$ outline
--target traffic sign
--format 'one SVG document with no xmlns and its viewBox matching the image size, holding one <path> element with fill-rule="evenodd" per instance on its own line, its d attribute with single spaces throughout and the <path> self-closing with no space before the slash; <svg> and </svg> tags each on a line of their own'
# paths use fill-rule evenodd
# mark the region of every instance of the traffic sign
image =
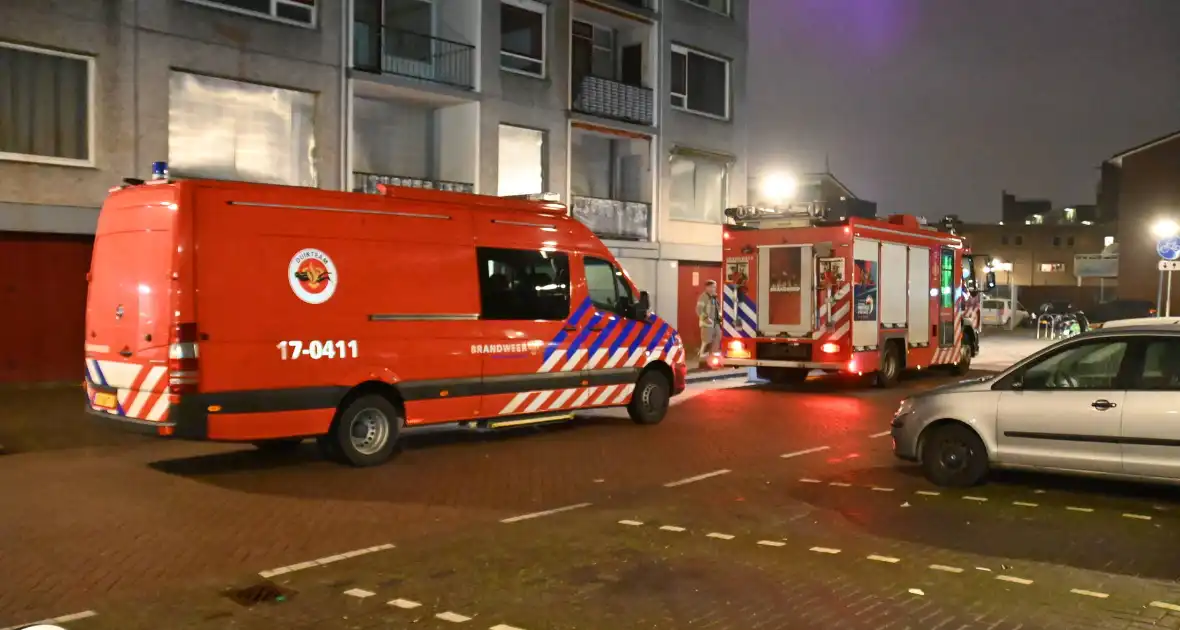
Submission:
<svg viewBox="0 0 1180 630">
<path fill-rule="evenodd" d="M 1175 271 L 1180 271 L 1180 260 L 1160 260 L 1158 266 L 1160 271 L 1166 271 L 1170 272 Z"/>
<path fill-rule="evenodd" d="M 1162 238 L 1157 242 L 1157 252 L 1161 259 L 1170 261 L 1180 259 L 1180 237 L 1173 236 Z"/>
</svg>

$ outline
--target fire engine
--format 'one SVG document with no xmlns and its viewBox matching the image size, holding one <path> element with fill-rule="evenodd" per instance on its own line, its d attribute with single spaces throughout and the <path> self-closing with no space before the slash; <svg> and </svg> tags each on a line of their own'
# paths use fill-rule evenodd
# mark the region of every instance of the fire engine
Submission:
<svg viewBox="0 0 1180 630">
<path fill-rule="evenodd" d="M 892 386 L 904 370 L 946 366 L 958 374 L 966 373 L 979 347 L 979 292 L 975 282 L 973 260 L 959 237 L 939 231 L 913 216 L 898 214 L 883 220 L 858 218 L 828 220 L 821 205 L 808 203 L 773 209 L 745 206 L 725 210 L 734 223 L 724 231 L 721 364 L 728 366 L 756 368 L 759 377 L 778 383 L 802 382 L 812 370 L 872 376 L 878 386 Z"/>
</svg>

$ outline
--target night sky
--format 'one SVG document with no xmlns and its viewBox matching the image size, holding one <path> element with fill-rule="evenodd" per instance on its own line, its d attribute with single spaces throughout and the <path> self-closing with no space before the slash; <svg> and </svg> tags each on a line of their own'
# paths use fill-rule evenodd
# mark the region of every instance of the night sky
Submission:
<svg viewBox="0 0 1180 630">
<path fill-rule="evenodd" d="M 1180 129 L 1180 0 L 751 0 L 749 97 L 754 108 L 749 128 L 754 175 L 777 167 L 796 172 L 822 171 L 827 153 L 833 173 L 861 198 L 878 201 L 880 213 L 905 212 L 937 218 L 954 212 L 971 221 L 998 221 L 1003 188 L 1023 197 L 1052 198 L 1055 207 L 1093 202 L 1099 163 L 1113 153 Z"/>
</svg>

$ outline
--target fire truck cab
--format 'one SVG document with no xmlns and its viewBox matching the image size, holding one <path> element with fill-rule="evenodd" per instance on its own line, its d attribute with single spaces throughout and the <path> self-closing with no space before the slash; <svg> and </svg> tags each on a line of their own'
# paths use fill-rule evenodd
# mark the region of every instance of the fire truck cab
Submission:
<svg viewBox="0 0 1180 630">
<path fill-rule="evenodd" d="M 802 382 L 813 370 L 873 376 L 877 386 L 892 386 L 904 370 L 946 366 L 964 375 L 978 351 L 979 301 L 972 260 L 959 237 L 941 232 L 910 215 L 893 215 L 883 220 L 855 218 L 828 221 L 815 203 L 781 209 L 745 207 L 727 209 L 726 215 L 736 222 L 726 228 L 723 245 L 724 283 L 722 294 L 722 363 L 728 366 L 756 368 L 759 377 L 778 383 Z"/>
</svg>

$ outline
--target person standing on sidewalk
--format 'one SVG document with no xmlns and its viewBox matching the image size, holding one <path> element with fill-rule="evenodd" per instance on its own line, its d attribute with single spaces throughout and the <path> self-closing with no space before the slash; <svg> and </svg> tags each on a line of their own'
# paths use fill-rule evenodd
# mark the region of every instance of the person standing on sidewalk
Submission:
<svg viewBox="0 0 1180 630">
<path fill-rule="evenodd" d="M 701 345 L 698 357 L 698 363 L 705 363 L 710 353 L 719 351 L 719 345 L 721 337 L 720 318 L 720 311 L 717 296 L 717 283 L 713 280 L 707 280 L 704 290 L 698 299 L 696 307 L 699 322 L 701 339 Z"/>
</svg>

